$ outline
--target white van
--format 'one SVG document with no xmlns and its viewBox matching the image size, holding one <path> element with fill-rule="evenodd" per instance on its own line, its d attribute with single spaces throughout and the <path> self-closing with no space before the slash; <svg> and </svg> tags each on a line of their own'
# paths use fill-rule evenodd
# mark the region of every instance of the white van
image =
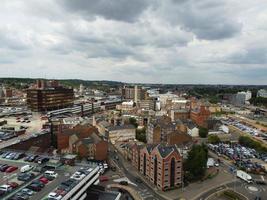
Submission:
<svg viewBox="0 0 267 200">
<path fill-rule="evenodd" d="M 26 166 L 21 167 L 20 171 L 23 173 L 27 172 L 33 169 L 35 167 L 30 165 L 24 165 Z"/>
<path fill-rule="evenodd" d="M 59 175 L 56 173 L 57 172 L 47 170 L 47 171 L 44 172 L 44 174 L 55 178 Z"/>
</svg>

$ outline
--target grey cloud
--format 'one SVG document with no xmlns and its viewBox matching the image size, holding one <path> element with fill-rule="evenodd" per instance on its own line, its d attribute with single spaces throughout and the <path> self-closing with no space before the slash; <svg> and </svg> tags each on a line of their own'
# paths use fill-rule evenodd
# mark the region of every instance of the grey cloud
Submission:
<svg viewBox="0 0 267 200">
<path fill-rule="evenodd" d="M 61 4 L 65 6 L 68 10 L 80 13 L 86 17 L 86 16 L 91 17 L 96 15 L 97 16 L 101 16 L 107 19 L 122 21 L 132 22 L 135 21 L 138 16 L 146 9 L 148 5 L 147 0 L 92 0 L 61 0 Z"/>
<path fill-rule="evenodd" d="M 230 38 L 234 36 L 242 30 L 242 24 L 237 21 L 232 14 L 228 12 L 227 4 L 221 1 L 207 0 L 197 0 L 177 1 L 173 0 L 169 3 L 171 1 L 165 0 L 167 1 L 159 1 L 162 2 L 157 4 L 158 8 L 162 13 L 163 17 L 168 21 L 173 24 L 179 25 L 187 31 L 192 32 L 200 39 L 211 40 L 217 40 L 221 39 Z"/>
<path fill-rule="evenodd" d="M 225 62 L 235 64 L 267 64 L 267 47 L 252 47 L 254 48 L 249 48 L 245 50 L 238 52 L 237 52 L 230 56 L 225 59 Z"/>
</svg>

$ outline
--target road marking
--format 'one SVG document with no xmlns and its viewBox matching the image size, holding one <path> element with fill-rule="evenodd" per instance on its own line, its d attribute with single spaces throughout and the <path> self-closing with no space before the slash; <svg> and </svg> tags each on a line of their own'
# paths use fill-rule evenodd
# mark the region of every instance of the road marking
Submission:
<svg viewBox="0 0 267 200">
<path fill-rule="evenodd" d="M 261 178 L 264 182 L 266 180 L 264 178 L 261 174 Z"/>
</svg>

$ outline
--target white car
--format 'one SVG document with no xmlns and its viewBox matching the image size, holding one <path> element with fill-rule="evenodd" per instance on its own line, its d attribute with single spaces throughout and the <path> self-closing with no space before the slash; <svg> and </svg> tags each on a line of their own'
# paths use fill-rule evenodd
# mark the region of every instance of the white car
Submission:
<svg viewBox="0 0 267 200">
<path fill-rule="evenodd" d="M 0 188 L 0 190 L 7 192 L 11 191 L 12 189 L 13 188 L 9 185 L 1 185 Z"/>
<path fill-rule="evenodd" d="M 44 172 L 44 174 L 52 177 L 57 178 L 58 174 L 56 172 L 47 170 L 47 171 Z"/>
<path fill-rule="evenodd" d="M 54 192 L 50 192 L 52 193 L 49 193 L 48 198 L 50 200 L 58 200 L 62 199 L 62 196 Z"/>
<path fill-rule="evenodd" d="M 35 167 L 30 165 L 24 165 L 26 166 L 21 167 L 20 171 L 23 173 L 26 172 L 30 171 Z"/>
<path fill-rule="evenodd" d="M 77 180 L 82 180 L 86 175 L 80 172 L 76 172 L 69 178 Z"/>
</svg>

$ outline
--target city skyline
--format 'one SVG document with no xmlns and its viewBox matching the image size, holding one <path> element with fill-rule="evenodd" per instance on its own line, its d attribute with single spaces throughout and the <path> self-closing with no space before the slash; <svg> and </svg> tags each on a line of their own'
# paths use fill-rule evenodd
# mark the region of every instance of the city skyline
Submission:
<svg viewBox="0 0 267 200">
<path fill-rule="evenodd" d="M 29 1 L 25 2 L 4 0 L 0 9 L 0 61 L 1 77 L 22 77 L 58 79 L 109 80 L 136 83 L 213 84 L 253 84 L 266 85 L 267 63 L 267 46 L 265 41 L 267 35 L 266 16 L 267 3 L 263 0 L 235 2 L 227 0 L 216 2 L 209 0 L 198 1 L 194 0 L 164 1 L 156 0 L 112 1 L 106 6 L 107 0 L 96 1 L 57 1 L 48 0 L 40 2 Z"/>
</svg>

